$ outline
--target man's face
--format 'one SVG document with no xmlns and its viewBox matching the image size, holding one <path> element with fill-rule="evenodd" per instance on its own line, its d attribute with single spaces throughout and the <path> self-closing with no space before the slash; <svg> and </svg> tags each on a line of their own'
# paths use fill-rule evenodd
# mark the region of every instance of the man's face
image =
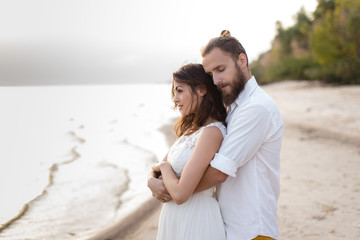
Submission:
<svg viewBox="0 0 360 240">
<path fill-rule="evenodd" d="M 246 78 L 243 72 L 240 68 L 237 61 L 236 63 L 233 58 L 228 55 L 224 54 L 224 52 L 218 48 L 214 48 L 214 49 L 204 56 L 202 64 L 206 72 L 212 75 L 214 83 L 222 93 L 222 97 L 224 104 L 228 106 L 234 102 L 238 96 L 245 86 Z"/>
</svg>

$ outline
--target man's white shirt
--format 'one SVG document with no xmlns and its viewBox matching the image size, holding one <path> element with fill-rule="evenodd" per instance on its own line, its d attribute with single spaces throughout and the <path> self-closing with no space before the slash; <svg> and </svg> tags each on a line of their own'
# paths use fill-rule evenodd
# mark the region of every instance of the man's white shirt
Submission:
<svg viewBox="0 0 360 240">
<path fill-rule="evenodd" d="M 220 149 L 211 162 L 211 166 L 230 176 L 217 189 L 217 193 L 222 215 L 225 225 L 228 240 L 249 240 L 259 235 L 269 236 L 277 240 L 278 234 L 277 205 L 280 189 L 280 153 L 284 124 L 276 103 L 264 90 L 259 87 L 253 76 L 245 85 L 245 87 L 236 100 L 230 107 L 227 119 L 227 133 Z"/>
</svg>

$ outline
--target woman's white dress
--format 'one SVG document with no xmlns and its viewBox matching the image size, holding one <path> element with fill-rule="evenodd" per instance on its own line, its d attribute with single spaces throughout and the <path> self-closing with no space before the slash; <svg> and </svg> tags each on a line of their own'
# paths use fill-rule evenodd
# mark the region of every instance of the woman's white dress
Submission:
<svg viewBox="0 0 360 240">
<path fill-rule="evenodd" d="M 173 200 L 163 204 L 159 220 L 157 240 L 219 240 L 226 239 L 223 220 L 222 219 L 219 206 L 214 194 L 214 187 L 205 191 L 193 194 L 184 204 L 177 205 Z M 189 159 L 194 149 L 197 137 L 204 128 L 211 126 L 217 126 L 221 131 L 224 137 L 226 133 L 226 127 L 220 122 L 215 122 L 201 128 L 199 130 L 188 136 L 182 136 L 174 143 L 169 152 L 167 160 L 171 165 L 177 177 L 180 177 L 183 169 L 186 163 Z"/>
</svg>

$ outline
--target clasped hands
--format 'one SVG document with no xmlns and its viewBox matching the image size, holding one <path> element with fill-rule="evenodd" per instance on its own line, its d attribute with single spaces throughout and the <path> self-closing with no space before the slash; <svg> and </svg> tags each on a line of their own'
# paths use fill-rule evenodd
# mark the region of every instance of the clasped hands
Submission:
<svg viewBox="0 0 360 240">
<path fill-rule="evenodd" d="M 152 171 L 150 173 L 148 177 L 148 181 L 147 182 L 148 186 L 152 192 L 152 195 L 160 201 L 164 203 L 168 202 L 172 199 L 165 186 L 162 178 L 161 171 L 161 166 L 166 164 L 170 164 L 166 161 L 161 161 L 161 162 L 152 167 Z"/>
</svg>

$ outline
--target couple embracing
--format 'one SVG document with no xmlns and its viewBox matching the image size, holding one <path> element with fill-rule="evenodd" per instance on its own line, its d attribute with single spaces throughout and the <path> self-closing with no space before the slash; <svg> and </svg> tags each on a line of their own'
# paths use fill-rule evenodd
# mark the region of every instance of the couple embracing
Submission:
<svg viewBox="0 0 360 240">
<path fill-rule="evenodd" d="M 232 37 L 228 31 L 223 31 L 221 36 L 210 40 L 202 51 L 202 64 L 187 64 L 173 74 L 172 95 L 175 106 L 181 112 L 181 117 L 173 127 L 178 138 L 162 161 L 153 167 L 148 177 L 148 185 L 154 196 L 164 203 L 159 220 L 157 240 L 211 240 L 225 240 L 278 239 L 277 203 L 280 189 L 280 153 L 284 124 L 276 104 L 269 95 L 259 87 L 249 68 L 247 55 L 244 48 L 236 38 Z"/>
</svg>

